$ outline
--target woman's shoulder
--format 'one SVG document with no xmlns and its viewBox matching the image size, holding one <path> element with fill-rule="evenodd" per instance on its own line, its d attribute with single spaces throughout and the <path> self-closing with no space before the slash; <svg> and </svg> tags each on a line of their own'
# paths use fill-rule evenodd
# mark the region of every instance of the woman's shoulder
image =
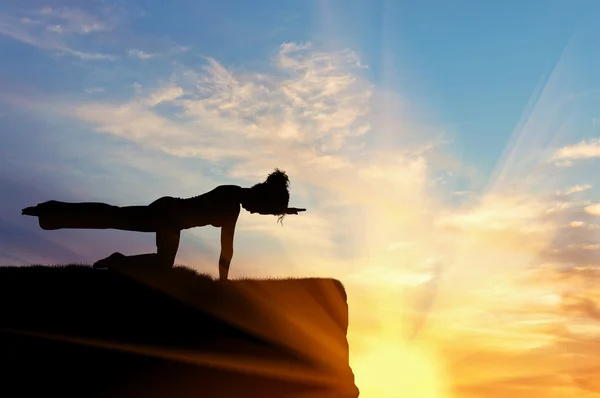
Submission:
<svg viewBox="0 0 600 398">
<path fill-rule="evenodd" d="M 205 193 L 189 199 L 194 202 L 205 202 L 214 204 L 219 203 L 223 204 L 235 202 L 236 203 L 240 203 L 241 198 L 242 194 L 242 188 L 238 186 L 232 185 L 221 185 Z"/>
<path fill-rule="evenodd" d="M 243 188 L 235 185 L 222 185 L 217 187 L 208 194 L 213 197 L 209 201 L 218 207 L 226 214 L 228 219 L 233 220 L 237 219 L 240 211 L 240 207 Z"/>
<path fill-rule="evenodd" d="M 231 195 L 235 196 L 240 195 L 242 191 L 242 187 L 235 185 L 221 185 L 212 190 L 211 193 L 215 193 L 223 195 Z"/>
</svg>

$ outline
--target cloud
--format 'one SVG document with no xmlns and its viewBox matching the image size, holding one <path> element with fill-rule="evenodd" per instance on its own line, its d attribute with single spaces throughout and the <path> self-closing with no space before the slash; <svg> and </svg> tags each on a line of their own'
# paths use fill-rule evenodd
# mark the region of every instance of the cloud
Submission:
<svg viewBox="0 0 600 398">
<path fill-rule="evenodd" d="M 154 58 L 158 56 L 160 54 L 154 53 L 148 53 L 138 49 L 131 49 L 127 51 L 127 55 L 132 58 L 136 58 L 144 60 Z"/>
<path fill-rule="evenodd" d="M 243 215 L 239 223 L 235 271 L 245 276 L 256 268 L 256 275 L 286 273 L 284 255 L 300 261 L 289 273 L 308 274 L 320 273 L 358 284 L 377 283 L 376 295 L 385 287 L 399 291 L 394 313 L 424 313 L 433 308 L 430 317 L 415 316 L 416 328 L 425 336 L 438 335 L 461 346 L 447 356 L 449 362 L 468 356 L 472 360 L 450 367 L 452 373 L 470 372 L 471 381 L 458 387 L 467 396 L 529 395 L 530 389 L 561 377 L 553 384 L 561 393 L 593 388 L 593 372 L 574 374 L 560 365 L 556 352 L 574 351 L 588 363 L 593 340 L 574 348 L 572 329 L 583 328 L 597 313 L 597 294 L 586 285 L 598 271 L 598 248 L 592 222 L 596 206 L 578 198 L 592 193 L 589 185 L 558 184 L 565 192 L 515 191 L 455 191 L 455 195 L 466 194 L 465 202 L 459 206 L 450 205 L 434 182 L 436 164 L 446 166 L 427 143 L 399 148 L 384 139 L 380 126 L 396 137 L 410 122 L 400 117 L 392 123 L 376 124 L 373 98 L 379 94 L 361 73 L 366 69 L 352 50 L 324 51 L 308 43 L 284 43 L 266 68 L 255 71 L 229 67 L 210 57 L 199 68 L 176 64 L 172 73 L 157 82 L 134 84 L 129 98 L 86 97 L 75 103 L 49 103 L 48 108 L 89 124 L 95 134 L 92 141 L 85 130 L 72 143 L 74 148 L 86 140 L 99 149 L 102 136 L 108 138 L 102 159 L 90 159 L 118 171 L 109 177 L 87 172 L 85 181 L 98 191 L 113 183 L 110 195 L 126 204 L 165 194 L 194 195 L 225 182 L 246 185 L 260 181 L 276 166 L 284 168 L 291 176 L 293 205 L 309 208 L 305 214 L 285 218 L 283 228 L 272 218 Z M 163 53 L 133 49 L 129 56 L 150 59 Z M 257 265 L 245 263 L 251 250 L 261 250 Z M 581 289 L 575 300 L 562 294 L 568 289 Z M 371 147 L 373 135 L 380 139 L 380 148 Z M 471 366 L 477 359 L 492 370 Z M 217 238 L 210 240 L 212 250 L 219 244 Z M 422 132 L 416 122 L 409 130 Z M 437 261 L 444 264 L 436 267 L 429 263 Z M 197 259 L 194 252 L 185 261 Z M 207 271 L 216 271 L 210 262 Z"/>
<path fill-rule="evenodd" d="M 596 216 L 600 216 L 600 202 L 599 204 L 595 204 L 591 205 L 585 207 L 585 211 L 590 214 Z"/>
<path fill-rule="evenodd" d="M 486 244 L 502 247 L 506 250 L 514 249 L 525 250 L 538 250 L 542 248 L 546 239 L 553 235 L 554 223 L 545 216 L 553 210 L 556 204 L 541 197 L 520 194 L 498 193 L 491 193 L 480 198 L 478 202 L 464 206 L 462 209 L 446 209 L 436 221 L 439 228 L 458 239 L 462 239 L 467 236 L 475 240 L 489 242 Z"/>
<path fill-rule="evenodd" d="M 596 321 L 600 321 L 600 309 L 594 301 L 584 297 L 568 297 L 563 303 L 563 309 L 566 313 L 589 318 Z"/>
<path fill-rule="evenodd" d="M 474 191 L 460 190 L 458 191 L 456 191 L 452 192 L 452 195 L 457 196 L 464 196 L 473 195 L 474 193 Z"/>
<path fill-rule="evenodd" d="M 585 391 L 597 391 L 598 385 L 594 380 L 599 371 L 596 352 L 600 346 L 598 337 L 600 292 L 596 287 L 600 273 L 597 266 L 594 275 L 590 269 L 584 271 L 576 268 L 562 269 L 552 267 L 522 270 L 520 275 L 530 274 L 526 279 L 513 279 L 511 284 L 500 288 L 499 279 L 495 279 L 495 285 L 485 289 L 493 290 L 487 295 L 470 296 L 471 306 L 455 306 L 445 312 L 439 311 L 435 313 L 434 320 L 440 326 L 440 318 L 447 319 L 453 326 L 446 326 L 437 330 L 435 336 L 442 336 L 456 343 L 441 349 L 457 392 L 466 397 L 487 396 L 493 397 L 514 396 L 586 396 Z M 478 363 L 483 367 L 473 367 L 472 363 Z"/>
<path fill-rule="evenodd" d="M 96 133 L 120 139 L 150 157 L 159 155 L 172 158 L 172 164 L 192 164 L 201 179 L 211 173 L 210 181 L 230 181 L 244 185 L 260 181 L 275 166 L 284 168 L 291 175 L 293 205 L 309 207 L 310 214 L 289 218 L 290 228 L 274 228 L 271 220 L 251 219 L 239 229 L 278 241 L 293 255 L 309 244 L 324 258 L 349 256 L 357 263 L 377 265 L 390 270 L 398 266 L 398 242 L 414 242 L 398 274 L 432 276 L 423 266 L 426 260 L 445 251 L 458 253 L 458 261 L 472 262 L 486 250 L 504 251 L 488 262 L 502 268 L 507 261 L 513 269 L 528 267 L 536 256 L 555 262 L 575 261 L 580 266 L 591 252 L 582 248 L 591 243 L 569 234 L 553 241 L 558 230 L 571 223 L 591 225 L 581 205 L 570 199 L 572 193 L 588 191 L 589 185 L 574 185 L 565 191 L 570 195 L 494 192 L 483 195 L 471 190 L 467 202 L 458 208 L 446 203 L 433 179 L 439 149 L 427 142 L 401 148 L 390 146 L 379 149 L 371 147 L 370 136 L 375 135 L 373 101 L 377 92 L 362 74 L 364 66 L 351 50 L 324 51 L 308 43 L 283 43 L 272 57 L 270 65 L 260 71 L 229 67 L 212 58 L 195 68 L 176 63 L 171 74 L 157 83 L 136 84 L 127 100 L 84 100 L 78 103 L 52 104 L 63 115 L 87 122 Z M 469 255 L 466 242 L 482 243 Z M 123 157 L 123 162 L 133 162 L 136 156 Z M 150 161 L 143 167 L 159 171 Z M 450 243 L 450 248 L 438 245 L 437 240 Z M 549 245 L 560 251 L 545 250 Z M 348 269 L 347 274 L 361 273 Z M 469 278 L 464 272 L 459 279 Z M 392 132 L 395 126 L 385 126 Z"/>
<path fill-rule="evenodd" d="M 554 162 L 554 165 L 557 167 L 571 167 L 573 164 L 573 162 L 569 160 L 558 160 Z"/>
<path fill-rule="evenodd" d="M 173 46 L 168 51 L 164 52 L 149 52 L 138 49 L 131 49 L 127 51 L 127 55 L 131 58 L 135 58 L 145 60 L 172 55 L 180 54 L 189 51 L 190 47 L 182 46 Z"/>
<path fill-rule="evenodd" d="M 107 137 L 107 151 L 113 151 L 115 145 L 131 148 L 131 156 L 120 155 L 117 163 L 111 158 L 90 159 L 112 170 L 123 179 L 131 177 L 115 171 L 125 163 L 139 163 L 140 157 L 169 159 L 164 167 L 194 169 L 197 177 L 205 182 L 197 184 L 193 193 L 193 177 L 174 175 L 170 182 L 165 180 L 161 188 L 196 194 L 226 180 L 244 186 L 261 181 L 275 167 L 281 167 L 290 174 L 293 206 L 308 207 L 307 213 L 284 220 L 288 227 L 281 228 L 270 219 L 253 219 L 240 224 L 240 234 L 246 228 L 254 228 L 248 232 L 281 244 L 291 256 L 302 254 L 309 244 L 323 258 L 360 262 L 370 246 L 383 253 L 391 242 L 413 240 L 411 234 L 426 236 L 420 215 L 437 209 L 438 198 L 428 196 L 426 191 L 432 187 L 427 176 L 434 171 L 428 163 L 434 152 L 425 145 L 377 149 L 367 146 L 373 120 L 372 107 L 373 87 L 362 75 L 364 68 L 355 53 L 348 50 L 324 51 L 309 44 L 286 43 L 279 47 L 269 65 L 259 71 L 229 68 L 211 57 L 195 69 L 176 63 L 172 73 L 160 81 L 152 84 L 141 82 L 132 86 L 129 99 L 83 98 L 77 102 L 53 102 L 45 105 L 47 110 L 88 123 L 96 143 Z M 152 172 L 163 173 L 164 168 L 149 160 L 141 166 L 149 177 Z M 361 225 L 377 232 L 366 239 L 361 239 Z M 140 182 L 133 179 L 134 193 L 141 198 Z M 341 265 L 337 270 L 341 275 L 353 271 Z M 80 136 L 73 134 L 73 150 Z M 386 258 L 384 266 L 392 266 L 392 260 Z M 179 190 L 184 179 L 186 191 Z M 118 195 L 130 197 L 129 190 Z M 160 192 L 149 188 L 142 192 Z"/>
<path fill-rule="evenodd" d="M 479 323 L 487 322 L 485 316 L 493 314 L 493 318 L 504 323 L 496 333 L 505 333 L 511 322 L 518 322 L 522 318 L 528 322 L 541 321 L 549 316 L 558 321 L 572 322 L 553 311 L 556 301 L 549 302 L 545 307 L 535 304 L 536 297 L 552 296 L 557 297 L 567 289 L 565 275 L 580 275 L 583 270 L 598 268 L 599 238 L 592 226 L 593 217 L 586 211 L 589 201 L 578 201 L 571 195 L 545 193 L 541 191 L 530 192 L 506 190 L 490 192 L 458 208 L 444 207 L 435 225 L 452 240 L 448 253 L 453 254 L 453 263 L 444 272 L 434 317 L 444 314 L 443 319 L 450 320 L 461 327 L 448 327 L 461 338 L 465 338 L 463 329 L 476 329 L 478 334 L 492 332 Z M 536 336 L 528 343 L 524 331 L 517 331 L 518 340 L 512 341 L 506 336 L 501 339 L 508 348 L 515 349 L 522 344 L 545 344 L 541 336 Z M 491 337 L 485 338 L 480 334 L 481 342 L 500 344 L 499 338 Z M 580 192 L 589 191 L 580 187 L 570 189 Z M 470 313 L 465 310 L 472 306 L 475 312 Z M 582 293 L 587 290 L 572 285 Z"/>
<path fill-rule="evenodd" d="M 106 92 L 104 91 L 106 90 L 102 87 L 92 87 L 84 89 L 85 92 L 89 94 L 102 93 Z"/>
<path fill-rule="evenodd" d="M 180 87 L 176 85 L 172 84 L 167 86 L 162 87 L 158 90 L 153 91 L 146 99 L 146 104 L 151 107 L 155 107 L 160 104 L 172 102 L 184 95 L 184 90 Z"/>
<path fill-rule="evenodd" d="M 293 151 L 303 160 L 316 165 L 342 164 L 344 160 L 339 155 L 349 142 L 365 134 L 369 128 L 369 122 L 363 118 L 368 112 L 371 86 L 352 71 L 357 68 L 356 55 L 348 50 L 335 53 L 309 52 L 310 44 L 300 45 L 289 43 L 282 45 L 274 60 L 273 74 L 233 72 L 210 57 L 200 70 L 184 68 L 175 73 L 168 83 L 152 88 L 138 88 L 138 93 L 127 103 L 85 103 L 75 108 L 74 116 L 94 124 L 96 131 L 115 135 L 178 157 L 191 157 L 213 161 L 232 159 L 244 162 L 243 168 L 251 172 L 264 174 L 264 166 L 256 162 L 249 164 L 250 159 L 264 157 L 284 159 Z M 169 106 L 171 110 L 166 115 L 158 106 Z"/>
<path fill-rule="evenodd" d="M 114 60 L 117 58 L 116 56 L 103 53 L 94 53 L 74 50 L 70 48 L 61 46 L 54 49 L 58 52 L 55 54 L 60 56 L 65 55 L 71 55 L 76 57 L 82 60 L 91 60 L 89 61 L 98 60 Z"/>
<path fill-rule="evenodd" d="M 564 192 L 565 195 L 569 195 L 575 193 L 583 192 L 592 188 L 592 186 L 587 184 L 583 184 L 585 185 L 576 185 L 569 188 Z"/>
<path fill-rule="evenodd" d="M 99 11 L 105 18 L 98 17 L 80 9 L 70 8 L 55 8 L 47 7 L 40 9 L 23 11 L 15 15 L 0 14 L 0 33 L 13 39 L 29 45 L 61 55 L 69 55 L 84 60 L 115 60 L 117 56 L 96 51 L 85 51 L 74 48 L 71 42 L 79 43 L 83 37 L 112 30 L 115 23 L 114 18 Z"/>
<path fill-rule="evenodd" d="M 398 148 L 383 141 L 382 149 L 372 145 L 374 135 L 381 141 L 388 133 L 392 138 L 408 124 L 414 131 L 420 125 L 403 114 L 390 125 L 382 124 L 373 100 L 383 98 L 363 75 L 365 67 L 352 50 L 325 51 L 309 43 L 283 43 L 274 54 L 270 63 L 260 70 L 228 67 L 210 56 L 201 66 L 190 67 L 176 62 L 171 73 L 158 82 L 141 82 L 134 85 L 127 99 L 83 99 L 75 103 L 54 103 L 47 106 L 66 116 L 88 123 L 93 131 L 127 145 L 136 156 L 122 156 L 120 163 L 136 163 L 140 157 L 166 157 L 165 167 L 179 168 L 183 163 L 197 170 L 197 176 L 206 182 L 195 189 L 209 188 L 208 183 L 224 181 L 246 185 L 259 181 L 276 166 L 285 169 L 291 176 L 293 205 L 309 207 L 309 213 L 285 221 L 302 226 L 301 230 L 273 228 L 271 220 L 249 220 L 245 227 L 251 232 L 275 240 L 286 235 L 290 253 L 301 253 L 304 244 L 313 247 L 324 257 L 352 257 L 356 263 L 371 264 L 391 269 L 398 266 L 397 242 L 414 242 L 403 261 L 400 273 L 420 274 L 425 260 L 446 251 L 459 253 L 457 261 L 473 262 L 488 249 L 500 253 L 488 262 L 501 269 L 508 262 L 513 269 L 544 261 L 581 266 L 592 251 L 583 249 L 591 244 L 574 233 L 579 230 L 591 231 L 591 221 L 581 204 L 571 200 L 575 193 L 588 194 L 590 185 L 573 185 L 562 194 L 531 192 L 491 192 L 483 195 L 471 190 L 460 207 L 449 204 L 432 177 L 441 173 L 448 175 L 449 155 L 441 162 L 439 139 Z M 172 188 L 185 178 L 186 192 L 193 192 L 193 176 L 178 177 L 173 174 Z M 149 160 L 142 165 L 146 172 L 163 173 L 163 169 Z M 156 54 L 133 49 L 130 55 Z M 459 174 L 462 167 L 452 167 L 452 174 Z M 465 270 L 459 279 L 469 278 Z M 170 187 L 166 179 L 161 187 Z M 477 286 L 474 276 L 470 286 Z M 475 241 L 477 248 L 468 247 Z M 561 229 L 574 231 L 557 233 Z M 147 189 L 142 192 L 159 192 Z"/>
<path fill-rule="evenodd" d="M 558 150 L 555 154 L 553 158 L 555 160 L 561 160 L 563 161 L 574 160 L 596 158 L 600 157 L 600 138 L 593 138 L 587 141 L 582 141 L 577 144 L 570 146 L 566 146 Z"/>
<path fill-rule="evenodd" d="M 63 33 L 70 32 L 87 35 L 94 32 L 111 30 L 113 27 L 112 21 L 108 20 L 102 20 L 91 14 L 79 9 L 68 8 L 64 7 L 57 8 L 47 7 L 38 11 L 37 14 L 44 22 L 47 29 Z"/>
</svg>

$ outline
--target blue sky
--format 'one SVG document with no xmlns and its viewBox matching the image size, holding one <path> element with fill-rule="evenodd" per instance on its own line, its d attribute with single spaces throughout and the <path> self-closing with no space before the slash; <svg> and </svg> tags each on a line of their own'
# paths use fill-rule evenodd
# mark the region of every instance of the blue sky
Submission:
<svg viewBox="0 0 600 398">
<path fill-rule="evenodd" d="M 221 183 L 253 184 L 275 166 L 289 169 L 293 187 L 299 187 L 292 202 L 317 209 L 326 201 L 328 183 L 303 174 L 303 162 L 328 163 L 334 178 L 352 180 L 351 174 L 335 173 L 336 165 L 361 160 L 364 166 L 383 171 L 377 151 L 384 150 L 393 163 L 394 154 L 432 154 L 421 166 L 447 203 L 456 203 L 462 192 L 483 192 L 506 165 L 502 163 L 528 110 L 561 62 L 568 63 L 570 91 L 598 87 L 597 56 L 588 50 L 599 33 L 593 22 L 599 7 L 593 2 L 453 2 L 277 2 L 172 2 L 90 2 L 34 1 L 25 6 L 15 1 L 4 3 L 0 12 L 0 50 L 4 55 L 0 68 L 3 177 L 8 180 L 23 172 L 31 177 L 21 179 L 22 191 L 33 190 L 33 180 L 43 180 L 48 192 L 2 205 L 3 218 L 24 229 L 68 247 L 74 231 L 43 232 L 17 212 L 23 206 L 48 199 L 109 201 L 116 204 L 147 203 L 162 195 L 193 196 Z M 577 110 L 587 109 L 585 117 L 579 116 L 564 145 L 595 137 L 593 94 Z M 249 252 L 257 247 L 256 240 L 285 254 L 284 243 L 270 236 L 248 237 L 238 243 Z M 216 250 L 207 232 L 197 232 L 183 248 L 197 254 L 202 241 Z M 98 237 L 97 251 L 112 250 L 103 241 L 116 233 L 86 231 L 79 239 Z M 342 245 L 349 252 L 353 238 L 335 230 L 327 244 Z M 234 113 L 211 114 L 211 106 L 223 107 L 227 100 Z M 263 150 L 261 162 L 247 160 L 254 147 Z M 546 133 L 544 147 L 557 134 Z M 233 130 L 247 129 L 242 140 Z M 139 244 L 146 247 L 152 239 L 143 237 Z M 89 254 L 80 254 L 84 261 L 93 261 Z M 121 242 L 137 239 L 128 233 Z"/>
<path fill-rule="evenodd" d="M 120 231 L 41 230 L 33 218 L 20 216 L 21 208 L 49 200 L 106 202 L 117 205 L 148 204 L 162 195 L 192 197 L 222 184 L 253 185 L 278 166 L 288 172 L 291 180 L 291 205 L 309 210 L 278 225 L 275 218 L 240 213 L 230 277 L 322 276 L 339 278 L 348 289 L 352 321 L 351 340 L 362 391 L 368 391 L 370 368 L 374 387 L 389 386 L 377 378 L 381 368 L 361 364 L 400 361 L 408 377 L 393 377 L 394 397 L 405 393 L 406 382 L 415 381 L 412 397 L 451 397 L 418 390 L 456 383 L 463 396 L 519 396 L 528 379 L 527 397 L 588 396 L 600 371 L 597 366 L 600 258 L 600 55 L 600 4 L 596 1 L 253 1 L 27 1 L 10 0 L 0 4 L 0 264 L 93 262 L 116 251 L 131 254 L 154 252 L 154 236 Z M 219 245 L 217 228 L 199 228 L 184 232 L 176 262 L 216 275 Z M 400 339 L 400 331 L 418 330 L 426 353 Z M 592 369 L 585 374 L 554 354 L 568 351 L 579 355 L 577 363 Z M 459 361 L 473 354 L 501 367 L 471 367 Z M 396 350 L 403 354 L 388 360 L 376 357 Z M 518 380 L 516 388 L 497 380 Z M 543 377 L 559 380 L 549 388 Z M 437 372 L 450 362 L 444 378 Z"/>
</svg>

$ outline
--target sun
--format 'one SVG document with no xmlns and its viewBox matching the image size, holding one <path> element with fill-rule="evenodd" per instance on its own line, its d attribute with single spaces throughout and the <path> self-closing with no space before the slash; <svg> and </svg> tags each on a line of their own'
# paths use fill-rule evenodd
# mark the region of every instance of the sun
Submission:
<svg viewBox="0 0 600 398">
<path fill-rule="evenodd" d="M 360 396 L 366 398 L 445 398 L 449 396 L 444 392 L 441 376 L 434 359 L 423 350 L 402 341 L 380 340 L 376 345 L 357 358 L 352 366 L 355 376 L 355 381 L 360 390 Z"/>
</svg>

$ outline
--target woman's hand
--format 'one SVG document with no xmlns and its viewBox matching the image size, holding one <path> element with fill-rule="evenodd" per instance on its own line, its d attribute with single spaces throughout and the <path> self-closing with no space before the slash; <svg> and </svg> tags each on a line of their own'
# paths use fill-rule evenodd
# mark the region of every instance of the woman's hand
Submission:
<svg viewBox="0 0 600 398">
<path fill-rule="evenodd" d="M 306 211 L 306 209 L 304 208 L 287 208 L 286 213 L 287 214 L 293 214 L 297 215 L 300 212 Z"/>
</svg>

